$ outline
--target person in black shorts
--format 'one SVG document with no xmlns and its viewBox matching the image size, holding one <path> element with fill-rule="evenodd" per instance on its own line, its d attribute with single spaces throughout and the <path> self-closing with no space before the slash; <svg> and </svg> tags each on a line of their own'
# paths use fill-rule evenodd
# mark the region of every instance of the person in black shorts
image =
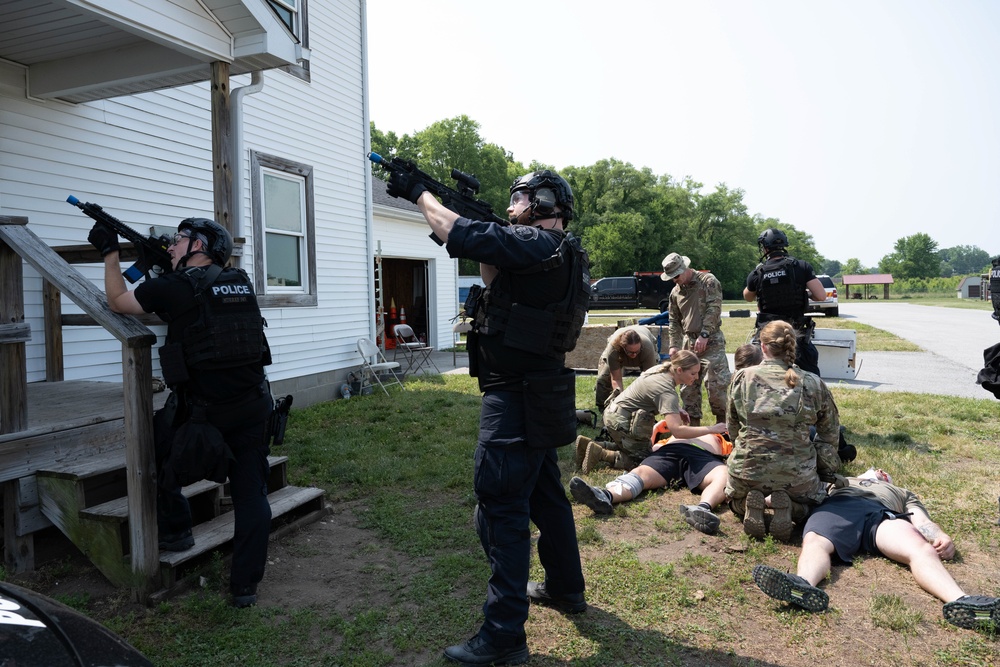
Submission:
<svg viewBox="0 0 1000 667">
<path fill-rule="evenodd" d="M 705 534 L 715 534 L 719 526 L 719 517 L 711 510 L 726 500 L 725 489 L 728 474 L 723 457 L 731 451 L 732 445 L 723 435 L 709 434 L 680 440 L 672 436 L 654 445 L 653 452 L 642 461 L 640 465 L 610 482 L 603 489 L 588 484 L 581 477 L 573 477 L 570 482 L 570 491 L 575 500 L 590 507 L 597 514 L 609 515 L 613 513 L 613 505 L 636 499 L 644 490 L 661 488 L 674 484 L 683 484 L 693 492 L 701 491 L 700 503 L 693 505 L 680 505 L 680 513 L 689 524 Z"/>
<path fill-rule="evenodd" d="M 849 486 L 831 490 L 828 498 L 813 511 L 803 528 L 803 544 L 795 575 L 761 564 L 753 569 L 755 583 L 769 596 L 815 612 L 824 611 L 828 605 L 828 594 L 816 586 L 830 573 L 832 555 L 849 565 L 857 552 L 881 556 L 908 566 L 920 587 L 944 602 L 943 615 L 948 622 L 963 628 L 987 627 L 994 630 L 1000 626 L 1000 598 L 965 594 L 941 562 L 956 555 L 953 541 L 930 517 L 917 496 L 909 490 L 892 485 L 890 475 L 879 469 L 870 469 L 861 476 L 847 478 Z"/>
</svg>

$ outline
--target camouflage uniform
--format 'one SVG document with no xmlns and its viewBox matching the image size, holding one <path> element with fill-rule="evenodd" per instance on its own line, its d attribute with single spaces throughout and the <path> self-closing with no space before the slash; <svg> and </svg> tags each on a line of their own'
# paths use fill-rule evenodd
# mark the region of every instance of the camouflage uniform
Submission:
<svg viewBox="0 0 1000 667">
<path fill-rule="evenodd" d="M 604 414 L 604 424 L 615 445 L 604 449 L 617 449 L 630 458 L 622 469 L 630 470 L 638 465 L 651 451 L 651 435 L 658 415 L 679 414 L 681 408 L 672 374 L 662 365 L 646 371 L 614 399 Z"/>
<path fill-rule="evenodd" d="M 831 482 L 841 463 L 836 450 L 839 437 L 839 413 L 828 388 L 818 376 L 795 368 L 800 380 L 795 388 L 789 388 L 783 380 L 788 367 L 782 360 L 766 359 L 760 365 L 739 370 L 734 376 L 729 397 L 727 419 L 729 433 L 733 436 L 734 448 L 728 459 L 729 479 L 726 491 L 731 498 L 734 513 L 744 514 L 746 494 L 753 489 L 759 489 L 766 497 L 774 490 L 786 490 L 792 502 L 792 520 L 799 523 L 808 512 L 808 506 L 819 504 L 826 496 L 826 487 L 821 478 Z M 808 425 L 815 425 L 817 433 L 813 442 L 809 437 Z"/>
<path fill-rule="evenodd" d="M 724 421 L 726 412 L 726 397 L 731 375 L 725 348 L 726 341 L 721 329 L 722 288 L 719 282 L 712 273 L 695 271 L 690 282 L 673 290 L 670 295 L 669 347 L 693 351 L 695 343 L 702 332 L 708 334 L 706 350 L 700 355 L 703 371 L 694 384 L 682 388 L 681 393 L 685 409 L 692 419 L 702 419 L 702 383 L 705 382 L 711 409 L 717 421 Z"/>
<path fill-rule="evenodd" d="M 618 370 L 626 368 L 637 368 L 644 371 L 660 363 L 660 358 L 657 348 L 657 338 L 647 326 L 635 325 L 626 328 L 635 330 L 639 334 L 641 342 L 641 350 L 636 358 L 630 359 L 623 353 L 614 348 L 610 339 L 620 332 L 614 332 L 610 337 L 607 345 L 601 356 L 598 366 L 598 373 L 595 388 L 595 398 L 598 409 L 603 410 L 608 399 L 612 393 L 611 376 L 612 370 Z"/>
</svg>

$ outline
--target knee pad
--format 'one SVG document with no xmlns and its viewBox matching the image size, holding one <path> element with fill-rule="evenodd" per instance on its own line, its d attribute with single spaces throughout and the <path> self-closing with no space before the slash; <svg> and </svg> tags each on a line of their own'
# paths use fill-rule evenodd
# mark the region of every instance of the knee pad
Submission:
<svg viewBox="0 0 1000 667">
<path fill-rule="evenodd" d="M 632 494 L 633 499 L 637 498 L 642 492 L 644 488 L 642 480 L 637 474 L 630 472 L 618 477 L 606 485 L 607 489 L 619 495 L 623 495 L 623 490 L 628 489 Z"/>
</svg>

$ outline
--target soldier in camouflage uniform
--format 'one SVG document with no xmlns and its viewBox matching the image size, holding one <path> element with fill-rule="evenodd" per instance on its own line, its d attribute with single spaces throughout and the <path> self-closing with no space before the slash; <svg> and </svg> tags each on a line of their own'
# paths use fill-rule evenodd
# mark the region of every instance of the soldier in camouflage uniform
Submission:
<svg viewBox="0 0 1000 667">
<path fill-rule="evenodd" d="M 610 464 L 614 469 L 630 470 L 638 465 L 652 451 L 651 435 L 659 413 L 663 415 L 671 434 L 679 438 L 694 438 L 702 435 L 726 433 L 726 423 L 716 424 L 710 427 L 690 426 L 686 413 L 681 408 L 676 389 L 677 385 L 688 385 L 696 380 L 700 371 L 700 363 L 694 352 L 682 351 L 673 356 L 670 361 L 647 370 L 610 403 L 604 414 L 604 425 L 614 443 L 601 443 L 578 440 L 578 459 L 585 474 L 602 462 Z"/>
<path fill-rule="evenodd" d="M 764 361 L 759 365 L 736 371 L 730 391 L 727 416 L 729 432 L 733 438 L 734 449 L 728 460 L 730 480 L 727 489 L 734 514 L 742 517 L 746 534 L 761 538 L 768 532 L 764 517 L 765 497 L 770 494 L 774 514 L 769 531 L 777 540 L 788 541 L 795 523 L 802 522 L 812 506 L 819 504 L 827 496 L 824 481 L 832 481 L 841 463 L 837 453 L 839 437 L 839 415 L 831 394 L 821 378 L 794 366 L 796 333 L 787 322 L 775 321 L 763 326 L 760 337 Z M 816 437 L 810 442 L 809 425 L 816 427 Z"/>
<path fill-rule="evenodd" d="M 726 418 L 726 397 L 731 375 L 725 348 L 726 342 L 721 327 L 722 290 L 719 281 L 710 272 L 691 270 L 689 258 L 673 252 L 664 258 L 662 280 L 674 279 L 675 287 L 669 296 L 669 352 L 671 356 L 681 349 L 691 350 L 701 359 L 709 402 L 716 422 L 724 422 Z M 695 383 L 682 389 L 681 396 L 692 425 L 699 425 L 702 415 L 702 376 Z"/>
<path fill-rule="evenodd" d="M 598 410 L 604 411 L 610 398 L 619 395 L 623 389 L 623 368 L 637 368 L 644 371 L 660 363 L 656 337 L 648 327 L 635 325 L 616 330 L 608 339 L 608 343 L 599 360 L 597 380 L 595 386 L 595 399 Z"/>
</svg>

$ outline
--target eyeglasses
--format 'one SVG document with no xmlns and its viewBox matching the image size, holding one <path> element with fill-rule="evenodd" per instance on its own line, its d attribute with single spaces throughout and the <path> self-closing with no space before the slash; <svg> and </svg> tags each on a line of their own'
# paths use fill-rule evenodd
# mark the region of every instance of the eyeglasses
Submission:
<svg viewBox="0 0 1000 667">
<path fill-rule="evenodd" d="M 189 235 L 179 233 L 174 235 L 170 244 L 171 246 L 176 245 L 180 243 L 182 239 L 189 239 L 192 237 Z"/>
<path fill-rule="evenodd" d="M 512 207 L 519 204 L 526 204 L 530 203 L 531 196 L 529 190 L 519 190 L 512 193 L 510 199 L 510 206 Z"/>
<path fill-rule="evenodd" d="M 628 357 L 632 358 L 636 357 L 640 354 L 641 350 L 641 344 L 639 347 L 633 350 L 626 348 L 625 353 Z"/>
</svg>

